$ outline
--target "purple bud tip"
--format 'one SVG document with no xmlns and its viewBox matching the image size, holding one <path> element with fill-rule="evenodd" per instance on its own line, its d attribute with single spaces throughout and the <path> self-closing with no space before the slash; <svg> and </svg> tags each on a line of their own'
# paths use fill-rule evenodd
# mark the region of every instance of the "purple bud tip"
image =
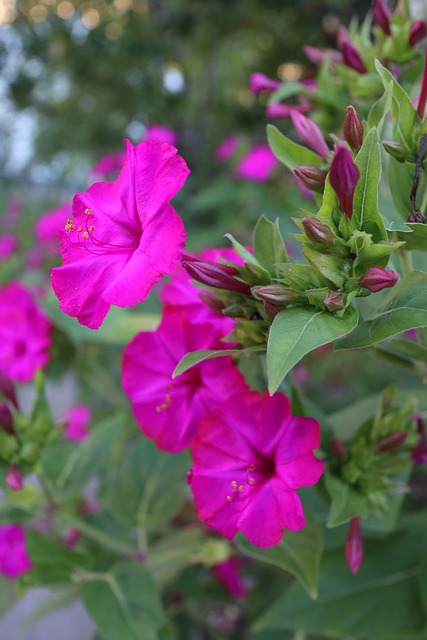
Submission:
<svg viewBox="0 0 427 640">
<path fill-rule="evenodd" d="M 384 452 L 391 451 L 400 447 L 405 441 L 408 435 L 408 431 L 398 431 L 387 436 L 380 441 L 377 446 L 378 451 Z"/>
<path fill-rule="evenodd" d="M 322 157 L 326 159 L 330 152 L 329 148 L 318 125 L 314 121 L 300 113 L 294 111 L 290 114 L 295 128 L 301 140 Z"/>
<path fill-rule="evenodd" d="M 360 286 L 374 293 L 380 291 L 385 288 L 391 287 L 395 285 L 399 277 L 397 273 L 377 266 L 370 266 L 364 275 L 359 281 Z"/>
<path fill-rule="evenodd" d="M 249 82 L 249 88 L 253 93 L 258 94 L 264 91 L 268 91 L 272 92 L 279 88 L 282 84 L 281 82 L 270 78 L 264 74 L 259 72 L 255 72 L 250 75 Z"/>
<path fill-rule="evenodd" d="M 356 517 L 351 520 L 347 537 L 345 543 L 345 556 L 349 567 L 352 573 L 355 574 L 359 571 L 363 558 L 363 544 L 360 527 L 360 517 Z"/>
<path fill-rule="evenodd" d="M 411 25 L 409 35 L 408 43 L 412 47 L 424 38 L 427 34 L 427 26 L 426 21 L 421 19 L 416 21 Z"/>
<path fill-rule="evenodd" d="M 344 40 L 341 45 L 341 49 L 344 63 L 347 67 L 351 68 L 361 74 L 367 73 L 367 69 L 358 51 L 354 45 L 350 41 Z"/>
<path fill-rule="evenodd" d="M 343 128 L 344 137 L 347 142 L 353 151 L 359 150 L 362 145 L 364 131 L 362 122 L 353 106 L 349 105 L 347 108 Z"/>
<path fill-rule="evenodd" d="M 374 16 L 375 20 L 382 30 L 387 36 L 391 36 L 391 27 L 390 23 L 391 19 L 391 12 L 388 6 L 381 0 L 376 0 L 374 7 Z"/>
<path fill-rule="evenodd" d="M 337 195 L 342 211 L 347 217 L 351 219 L 353 211 L 353 202 L 354 192 L 360 175 L 357 167 L 354 163 L 352 153 L 346 148 L 344 144 L 340 143 L 336 147 L 333 159 L 331 164 L 329 177 L 331 185 Z"/>
<path fill-rule="evenodd" d="M 293 171 L 294 175 L 302 182 L 304 186 L 311 190 L 316 192 L 323 193 L 326 177 L 326 173 L 317 167 L 309 165 L 294 167 Z"/>
<path fill-rule="evenodd" d="M 23 481 L 22 476 L 18 468 L 15 464 L 12 464 L 4 480 L 11 490 L 16 491 L 21 490 L 23 485 Z"/>
</svg>

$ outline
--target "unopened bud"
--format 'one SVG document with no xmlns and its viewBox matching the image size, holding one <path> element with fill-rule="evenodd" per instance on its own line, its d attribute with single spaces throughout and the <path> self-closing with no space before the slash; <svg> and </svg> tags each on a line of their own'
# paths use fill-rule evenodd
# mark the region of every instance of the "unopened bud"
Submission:
<svg viewBox="0 0 427 640">
<path fill-rule="evenodd" d="M 329 156 L 330 150 L 319 127 L 314 121 L 298 112 L 292 112 L 291 117 L 295 128 L 301 140 L 322 157 L 325 159 Z"/>
<path fill-rule="evenodd" d="M 421 19 L 414 22 L 410 27 L 408 43 L 412 47 L 424 38 L 427 34 L 427 26 L 426 21 Z"/>
<path fill-rule="evenodd" d="M 343 131 L 344 137 L 347 142 L 353 151 L 359 150 L 363 142 L 363 134 L 364 134 L 362 122 L 353 106 L 347 106 L 346 115 L 344 120 Z"/>
<path fill-rule="evenodd" d="M 347 537 L 345 543 L 345 556 L 349 567 L 353 575 L 359 571 L 363 558 L 363 544 L 360 527 L 360 517 L 356 517 L 351 520 Z"/>
<path fill-rule="evenodd" d="M 391 18 L 391 12 L 388 6 L 381 0 L 376 0 L 374 7 L 374 17 L 376 22 L 387 36 L 391 36 L 391 28 L 390 24 Z"/>
<path fill-rule="evenodd" d="M 23 481 L 22 476 L 18 468 L 15 464 L 12 464 L 5 478 L 5 481 L 9 488 L 14 491 L 21 490 L 23 485 Z"/>
<path fill-rule="evenodd" d="M 269 303 L 285 305 L 301 299 L 301 293 L 289 287 L 278 284 L 272 284 L 261 287 L 255 288 L 252 291 L 255 296 L 260 299 Z"/>
<path fill-rule="evenodd" d="M 224 311 L 225 306 L 221 300 L 214 295 L 201 292 L 199 295 L 200 299 L 215 313 L 218 315 L 222 315 L 223 309 Z"/>
<path fill-rule="evenodd" d="M 400 447 L 405 441 L 408 435 L 408 431 L 398 431 L 385 437 L 379 442 L 377 446 L 377 450 L 383 452 L 391 451 Z"/>
<path fill-rule="evenodd" d="M 344 308 L 344 301 L 343 296 L 341 293 L 333 291 L 329 291 L 325 299 L 324 303 L 330 312 L 340 309 Z"/>
<path fill-rule="evenodd" d="M 370 266 L 364 275 L 359 281 L 360 286 L 374 293 L 380 291 L 385 288 L 391 287 L 395 285 L 399 277 L 397 273 L 377 266 Z"/>
<path fill-rule="evenodd" d="M 367 69 L 356 47 L 348 40 L 344 40 L 341 45 L 341 50 L 344 64 L 349 67 L 361 74 L 367 73 Z"/>
<path fill-rule="evenodd" d="M 330 59 L 332 66 L 338 63 L 342 63 L 342 54 L 338 51 L 334 49 L 327 49 L 329 48 L 322 49 L 314 47 L 308 45 L 304 45 L 303 50 L 308 59 L 314 64 L 318 65 L 322 64 L 326 57 Z"/>
<path fill-rule="evenodd" d="M 331 245 L 335 242 L 335 237 L 329 226 L 322 222 L 316 217 L 310 218 L 306 217 L 301 219 L 302 224 L 307 238 L 313 242 L 326 245 Z"/>
<path fill-rule="evenodd" d="M 341 440 L 337 438 L 333 438 L 331 442 L 331 451 L 333 455 L 343 459 L 346 457 L 347 453 L 347 448 L 345 444 Z"/>
<path fill-rule="evenodd" d="M 401 143 L 392 141 L 383 141 L 384 150 L 400 162 L 405 162 L 408 158 L 408 153 L 404 146 Z"/>
<path fill-rule="evenodd" d="M 64 537 L 64 543 L 67 548 L 73 548 L 77 543 L 80 536 L 80 533 L 78 529 L 74 527 L 71 527 L 65 532 Z"/>
<path fill-rule="evenodd" d="M 329 177 L 331 186 L 336 193 L 343 212 L 350 220 L 353 212 L 353 201 L 354 193 L 360 174 L 358 168 L 354 163 L 352 153 L 346 148 L 344 144 L 340 143 L 336 147 L 333 159 L 331 164 Z"/>
<path fill-rule="evenodd" d="M 311 190 L 319 193 L 323 193 L 326 177 L 326 173 L 320 169 L 314 166 L 308 165 L 294 167 L 293 172 L 298 179 L 302 182 L 304 186 Z"/>
<path fill-rule="evenodd" d="M 13 383 L 4 372 L 0 368 L 0 393 L 13 404 L 16 409 L 19 409 L 19 407 L 15 392 Z"/>
<path fill-rule="evenodd" d="M 273 103 L 266 106 L 266 114 L 268 118 L 275 119 L 282 119 L 291 117 L 292 113 L 297 112 L 305 112 L 310 110 L 311 108 L 310 104 L 298 105 L 288 105 L 281 103 Z"/>
<path fill-rule="evenodd" d="M 264 307 L 267 313 L 271 318 L 275 318 L 278 313 L 283 310 L 283 306 L 273 304 L 273 303 L 267 301 L 263 301 Z"/>
<path fill-rule="evenodd" d="M 277 90 L 282 84 L 281 82 L 270 78 L 264 74 L 259 72 L 255 72 L 250 75 L 249 82 L 249 88 L 253 93 L 258 94 L 264 91 L 269 91 L 271 92 Z"/>
<path fill-rule="evenodd" d="M 12 414 L 6 402 L 0 402 L 0 429 L 12 435 L 15 434 L 15 431 L 13 423 L 13 419 Z"/>
<path fill-rule="evenodd" d="M 193 279 L 207 286 L 237 292 L 246 295 L 250 295 L 250 287 L 246 284 L 232 277 L 239 274 L 238 270 L 228 266 L 204 260 L 193 260 L 191 261 L 183 260 L 182 265 Z"/>
</svg>

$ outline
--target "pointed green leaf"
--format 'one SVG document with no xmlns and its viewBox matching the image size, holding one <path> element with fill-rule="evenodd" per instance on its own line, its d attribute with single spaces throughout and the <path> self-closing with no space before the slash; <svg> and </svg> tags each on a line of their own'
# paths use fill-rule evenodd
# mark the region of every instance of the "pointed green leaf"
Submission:
<svg viewBox="0 0 427 640">
<path fill-rule="evenodd" d="M 291 170 L 297 166 L 312 165 L 319 166 L 325 161 L 320 156 L 305 147 L 294 142 L 285 136 L 273 125 L 267 125 L 267 134 L 268 142 L 272 151 L 281 163 Z"/>
<path fill-rule="evenodd" d="M 389 82 L 385 87 L 385 91 L 383 95 L 378 101 L 374 103 L 369 112 L 368 119 L 368 129 L 375 127 L 380 131 L 381 131 L 386 116 L 391 107 L 392 100 L 393 94 L 393 83 Z"/>
<path fill-rule="evenodd" d="M 419 271 L 414 271 L 402 279 L 396 284 L 376 315 L 372 318 L 359 324 L 352 334 L 341 339 L 336 345 L 336 349 L 350 349 L 366 347 L 413 328 L 427 327 L 427 273 Z"/>
<path fill-rule="evenodd" d="M 388 162 L 388 183 L 394 206 L 404 221 L 406 221 L 411 209 L 411 205 L 409 195 L 412 188 L 414 176 L 414 165 L 407 163 L 400 163 L 394 158 L 389 155 Z"/>
<path fill-rule="evenodd" d="M 289 308 L 282 311 L 276 316 L 270 329 L 267 350 L 267 364 L 269 380 L 269 394 L 276 392 L 281 382 L 288 372 L 305 354 L 322 345 L 329 343 L 353 330 L 357 323 L 358 315 L 355 309 L 350 307 L 342 318 L 337 318 L 328 312 L 302 308 Z"/>
<path fill-rule="evenodd" d="M 208 359 L 231 355 L 233 356 L 237 356 L 265 351 L 265 347 L 252 347 L 244 349 L 235 349 L 213 350 L 200 350 L 186 354 L 177 365 L 172 375 L 173 379 L 197 364 Z"/>
<path fill-rule="evenodd" d="M 278 218 L 274 223 L 269 220 L 263 215 L 259 219 L 255 227 L 253 243 L 254 247 L 254 256 L 261 266 L 268 270 L 271 275 L 276 276 L 276 270 L 275 265 L 281 263 L 288 262 L 288 259 L 283 239 L 280 231 Z"/>
<path fill-rule="evenodd" d="M 383 66 L 377 59 L 374 64 L 386 89 L 391 81 L 393 85 L 393 99 L 391 105 L 391 110 L 393 121 L 393 128 L 398 140 L 410 148 L 413 131 L 416 123 L 416 113 L 414 105 L 406 92 L 393 76 L 390 71 Z"/>
<path fill-rule="evenodd" d="M 338 477 L 326 470 L 324 477 L 326 487 L 331 499 L 331 504 L 327 524 L 328 527 L 335 527 L 348 521 L 357 516 L 365 516 L 368 510 L 366 500 Z"/>
<path fill-rule="evenodd" d="M 292 574 L 300 583 L 310 597 L 315 600 L 318 595 L 318 582 L 320 562 L 323 551 L 323 536 L 320 526 L 312 515 L 306 514 L 306 526 L 299 532 L 286 531 L 282 540 L 278 545 L 268 548 L 254 547 L 241 533 L 237 536 L 236 543 L 241 552 L 259 561 L 274 565 Z"/>
</svg>

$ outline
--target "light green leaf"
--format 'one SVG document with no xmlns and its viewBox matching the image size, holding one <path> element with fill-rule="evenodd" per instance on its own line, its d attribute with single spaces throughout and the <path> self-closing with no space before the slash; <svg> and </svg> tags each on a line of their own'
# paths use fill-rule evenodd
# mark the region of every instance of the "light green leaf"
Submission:
<svg viewBox="0 0 427 640">
<path fill-rule="evenodd" d="M 385 91 L 383 95 L 378 101 L 374 103 L 369 112 L 368 119 L 368 129 L 375 127 L 381 132 L 384 122 L 385 118 L 387 114 L 391 107 L 392 100 L 393 94 L 393 83 L 389 82 L 385 87 Z"/>
<path fill-rule="evenodd" d="M 269 220 L 262 214 L 255 227 L 253 243 L 254 247 L 254 256 L 260 265 L 269 271 L 270 275 L 277 276 L 275 265 L 281 263 L 288 262 L 288 259 L 283 239 L 280 231 L 278 218 L 274 223 Z"/>
<path fill-rule="evenodd" d="M 414 250 L 427 251 L 427 223 L 407 223 L 407 227 L 413 232 L 409 234 L 406 234 L 400 238 L 406 241 L 405 249 L 410 250 Z"/>
<path fill-rule="evenodd" d="M 267 349 L 267 365 L 269 380 L 269 394 L 276 392 L 281 382 L 288 372 L 305 354 L 322 345 L 332 342 L 336 339 L 352 331 L 357 324 L 358 315 L 355 309 L 350 307 L 342 318 L 338 318 L 327 312 L 301 308 L 289 308 L 282 311 L 275 317 L 270 330 Z"/>
<path fill-rule="evenodd" d="M 374 64 L 386 90 L 390 81 L 393 85 L 393 99 L 391 105 L 391 110 L 393 121 L 393 128 L 398 140 L 410 148 L 414 127 L 416 123 L 416 112 L 411 100 L 406 92 L 403 88 L 395 79 L 388 69 L 386 69 L 377 59 Z"/>
<path fill-rule="evenodd" d="M 283 164 L 290 170 L 297 166 L 310 165 L 319 166 L 325 161 L 320 156 L 305 147 L 294 142 L 285 136 L 273 125 L 267 125 L 267 134 L 268 142 L 272 151 L 279 161 Z"/>
<path fill-rule="evenodd" d="M 400 163 L 394 158 L 389 155 L 388 162 L 388 183 L 394 206 L 404 221 L 406 221 L 411 209 L 410 197 L 409 197 L 412 187 L 414 176 L 414 165 L 407 163 Z"/>
<path fill-rule="evenodd" d="M 159 630 L 165 623 L 164 616 L 158 592 L 151 576 L 144 566 L 135 562 L 123 562 L 115 565 L 110 573 L 98 574 L 100 579 L 96 579 L 96 574 L 89 574 L 90 578 L 83 582 L 82 595 L 86 609 L 98 628 L 101 636 L 106 640 L 157 640 Z"/>
<path fill-rule="evenodd" d="M 230 234 L 226 233 L 225 236 L 232 244 L 233 248 L 240 257 L 246 262 L 254 265 L 254 266 L 262 268 L 262 266 L 251 252 L 250 252 Z"/>
<path fill-rule="evenodd" d="M 291 97 L 307 92 L 307 88 L 303 85 L 298 82 L 287 81 L 280 87 L 270 95 L 268 103 L 272 104 L 286 100 Z"/>
<path fill-rule="evenodd" d="M 331 498 L 331 505 L 327 523 L 327 527 L 334 527 L 349 521 L 354 517 L 359 516 L 365 516 L 368 510 L 366 500 L 338 477 L 326 470 L 324 476 L 326 488 Z"/>
<path fill-rule="evenodd" d="M 278 545 L 268 548 L 260 548 L 253 546 L 241 533 L 237 536 L 236 543 L 241 552 L 259 561 L 274 565 L 292 574 L 298 580 L 312 600 L 318 597 L 318 582 L 320 562 L 324 546 L 322 532 L 320 526 L 312 515 L 306 514 L 306 526 L 299 532 L 286 531 L 282 540 Z"/>
<path fill-rule="evenodd" d="M 401 279 L 399 283 L 393 287 L 391 292 L 375 316 L 369 320 L 360 323 L 352 334 L 343 338 L 337 342 L 336 349 L 350 349 L 366 347 L 413 328 L 427 327 L 427 273 L 419 271 L 413 271 L 407 276 Z"/>
<path fill-rule="evenodd" d="M 213 350 L 200 350 L 186 354 L 177 365 L 172 375 L 173 379 L 192 367 L 208 359 L 226 356 L 237 356 L 265 351 L 265 347 L 251 347 L 244 349 L 235 349 Z"/>
<path fill-rule="evenodd" d="M 365 138 L 361 148 L 355 159 L 355 163 L 359 170 L 360 176 L 355 190 L 353 204 L 353 215 L 352 222 L 357 223 L 357 228 L 371 235 L 374 242 L 378 242 L 387 240 L 387 235 L 381 218 L 378 211 L 378 191 L 381 174 L 381 161 L 380 144 L 378 130 L 374 128 L 369 131 Z"/>
</svg>

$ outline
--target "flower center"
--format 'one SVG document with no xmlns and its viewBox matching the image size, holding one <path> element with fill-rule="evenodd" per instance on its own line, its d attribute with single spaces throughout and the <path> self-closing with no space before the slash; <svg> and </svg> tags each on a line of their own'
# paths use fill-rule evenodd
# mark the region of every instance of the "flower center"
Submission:
<svg viewBox="0 0 427 640">
<path fill-rule="evenodd" d="M 105 253 L 105 250 L 121 253 L 133 252 L 137 246 L 133 243 L 128 245 L 108 242 L 97 237 L 93 234 L 96 230 L 94 224 L 89 224 L 89 221 L 94 212 L 90 209 L 86 208 L 84 226 L 80 225 L 76 226 L 74 219 L 68 219 L 65 225 L 65 229 L 67 236 L 67 240 L 70 245 L 86 251 L 94 255 L 99 255 Z"/>
<path fill-rule="evenodd" d="M 260 460 L 256 464 L 252 463 L 246 468 L 245 473 L 240 482 L 234 479 L 231 483 L 231 491 L 226 497 L 227 500 L 236 511 L 242 511 L 249 505 L 255 489 L 267 481 L 274 475 L 275 469 L 274 461 L 268 460 Z"/>
</svg>

